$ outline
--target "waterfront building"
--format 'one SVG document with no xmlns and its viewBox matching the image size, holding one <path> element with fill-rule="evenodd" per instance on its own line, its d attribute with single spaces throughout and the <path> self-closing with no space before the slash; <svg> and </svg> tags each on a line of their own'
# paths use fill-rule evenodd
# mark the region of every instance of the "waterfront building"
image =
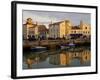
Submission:
<svg viewBox="0 0 100 80">
<path fill-rule="evenodd" d="M 35 23 L 34 24 L 31 18 L 28 18 L 25 24 L 23 24 L 23 37 L 24 39 L 35 38 L 35 39 L 42 38 L 46 38 L 47 32 L 46 26 L 44 25 L 39 25 L 37 22 Z"/>
<path fill-rule="evenodd" d="M 32 37 L 35 33 L 35 28 L 37 25 L 38 24 L 34 24 L 31 18 L 29 18 L 27 19 L 25 24 L 23 24 L 23 38 L 25 39 L 29 39 L 29 37 Z"/>
<path fill-rule="evenodd" d="M 71 22 L 68 20 L 64 20 L 66 21 L 62 21 L 54 23 L 49 24 L 49 37 L 52 38 L 61 38 L 66 37 L 67 34 L 71 28 Z"/>
<path fill-rule="evenodd" d="M 89 24 L 86 24 L 81 21 L 80 20 L 80 24 L 77 26 L 73 26 L 71 22 L 68 20 L 64 20 L 64 21 L 53 23 L 52 22 L 49 26 L 49 37 L 54 38 L 63 38 L 63 37 L 67 39 L 67 38 L 74 37 L 78 37 L 83 36 L 90 37 L 91 33 L 91 28 Z"/>
<path fill-rule="evenodd" d="M 40 38 L 42 39 L 46 39 L 47 37 L 47 33 L 48 31 L 45 25 L 38 25 L 36 26 L 35 35 L 36 35 Z"/>
<path fill-rule="evenodd" d="M 68 36 L 69 34 L 71 37 L 82 38 L 80 37 L 85 37 L 89 38 L 91 34 L 91 28 L 89 24 L 86 24 L 81 21 L 80 20 L 80 25 L 76 26 L 72 26 L 70 31 L 69 32 Z"/>
</svg>

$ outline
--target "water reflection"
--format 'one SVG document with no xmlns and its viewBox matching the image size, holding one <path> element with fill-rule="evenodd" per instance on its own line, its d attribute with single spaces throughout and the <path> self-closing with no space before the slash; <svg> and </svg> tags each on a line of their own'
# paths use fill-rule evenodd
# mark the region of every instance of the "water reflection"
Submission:
<svg viewBox="0 0 100 80">
<path fill-rule="evenodd" d="M 67 67 L 82 66 L 90 66 L 91 60 L 91 55 L 89 47 L 80 47 L 78 48 L 72 48 L 65 50 L 67 49 L 63 50 L 49 51 L 47 51 L 43 52 L 39 54 L 39 53 L 30 52 L 24 53 L 23 64 L 23 69 L 27 69 L 42 68 L 48 68 L 63 67 Z"/>
<path fill-rule="evenodd" d="M 27 68 L 31 69 L 33 64 L 36 65 L 46 60 L 47 56 L 47 54 L 41 53 L 43 54 L 39 54 L 31 52 L 28 52 L 24 54 L 24 59 L 23 57 L 24 64 L 24 68 L 26 63 L 27 64 Z"/>
<path fill-rule="evenodd" d="M 69 65 L 69 66 L 73 65 L 74 66 L 80 64 L 78 65 L 84 64 L 88 62 L 90 62 L 90 51 L 88 50 L 84 50 L 80 52 L 63 51 L 59 54 L 51 55 L 49 57 L 49 62 L 50 64 L 59 65 L 67 65 L 65 66 Z M 73 61 L 75 62 L 76 59 L 78 63 L 79 62 L 80 63 L 74 64 Z"/>
</svg>

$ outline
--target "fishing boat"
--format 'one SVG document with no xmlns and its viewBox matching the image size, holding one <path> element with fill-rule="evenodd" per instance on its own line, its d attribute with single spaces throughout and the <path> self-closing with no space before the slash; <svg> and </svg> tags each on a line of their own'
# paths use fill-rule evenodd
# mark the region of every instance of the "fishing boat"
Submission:
<svg viewBox="0 0 100 80">
<path fill-rule="evenodd" d="M 70 47 L 68 46 L 61 46 L 61 49 L 68 49 Z"/>
<path fill-rule="evenodd" d="M 75 46 L 75 44 L 73 43 L 69 43 L 68 46 Z"/>
<path fill-rule="evenodd" d="M 46 47 L 36 46 L 37 47 L 32 47 L 31 50 L 35 52 L 45 51 L 46 49 Z"/>
<path fill-rule="evenodd" d="M 69 44 L 65 44 L 61 45 L 61 49 L 68 49 L 72 47 L 75 47 L 76 44 L 72 43 L 67 43 Z"/>
</svg>

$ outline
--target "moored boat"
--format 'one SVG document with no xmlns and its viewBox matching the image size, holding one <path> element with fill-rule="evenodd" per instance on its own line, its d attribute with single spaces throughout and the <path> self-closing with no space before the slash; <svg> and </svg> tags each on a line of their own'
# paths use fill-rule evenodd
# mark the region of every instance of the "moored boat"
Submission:
<svg viewBox="0 0 100 80">
<path fill-rule="evenodd" d="M 68 46 L 61 46 L 61 49 L 68 49 L 70 47 Z"/>
<path fill-rule="evenodd" d="M 61 49 L 68 49 L 72 47 L 75 47 L 77 45 L 73 43 L 67 43 L 69 44 L 65 44 L 61 45 Z"/>
<path fill-rule="evenodd" d="M 31 50 L 35 52 L 45 51 L 46 49 L 46 47 L 36 46 L 37 47 L 32 47 Z"/>
<path fill-rule="evenodd" d="M 71 43 L 69 43 L 68 46 L 75 46 L 77 44 Z"/>
</svg>

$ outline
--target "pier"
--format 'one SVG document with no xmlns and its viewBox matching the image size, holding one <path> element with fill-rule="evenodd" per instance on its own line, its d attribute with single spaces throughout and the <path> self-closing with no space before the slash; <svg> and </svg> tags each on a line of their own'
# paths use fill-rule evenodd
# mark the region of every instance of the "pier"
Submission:
<svg viewBox="0 0 100 80">
<path fill-rule="evenodd" d="M 29 48 L 37 46 L 41 46 L 46 47 L 49 49 L 54 49 L 58 48 L 62 45 L 64 44 L 68 44 L 72 41 L 70 40 L 40 40 L 32 41 L 24 40 L 23 43 L 23 48 Z M 74 44 L 79 45 L 90 45 L 90 41 L 89 40 L 85 41 L 87 40 L 74 40 L 74 42 L 73 40 Z"/>
</svg>

